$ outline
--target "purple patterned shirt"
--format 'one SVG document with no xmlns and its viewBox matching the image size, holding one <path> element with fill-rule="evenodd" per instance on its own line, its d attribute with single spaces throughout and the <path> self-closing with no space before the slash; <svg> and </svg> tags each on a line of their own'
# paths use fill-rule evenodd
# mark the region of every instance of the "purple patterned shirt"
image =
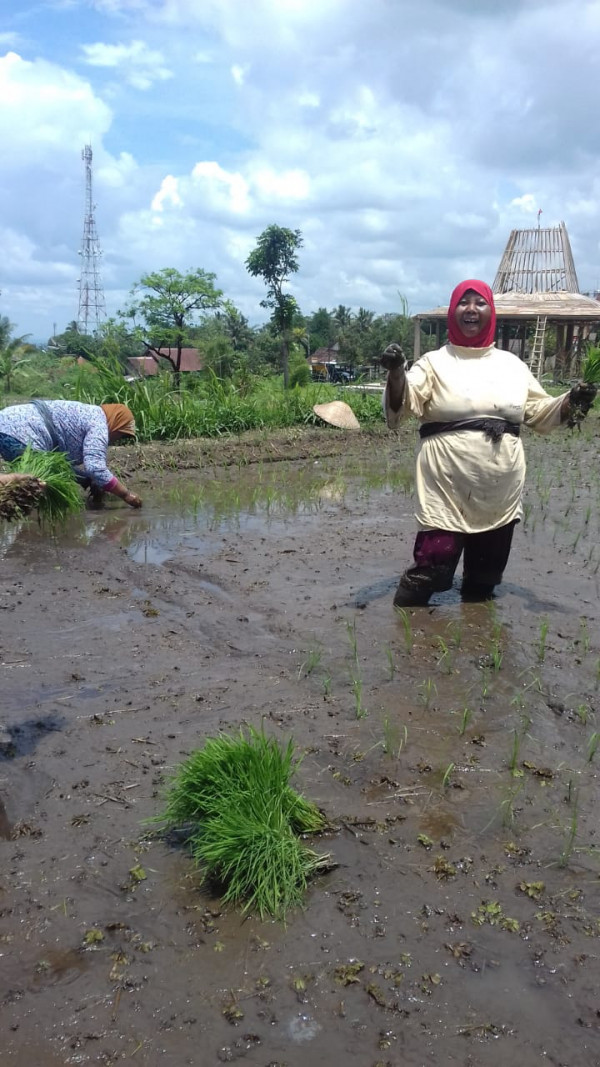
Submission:
<svg viewBox="0 0 600 1067">
<path fill-rule="evenodd" d="M 55 400 L 46 402 L 52 417 L 61 450 L 65 452 L 72 464 L 83 467 L 85 474 L 90 477 L 93 483 L 106 490 L 116 479 L 107 467 L 108 429 L 106 417 L 101 407 L 73 401 Z M 41 415 L 33 404 L 19 404 L 0 409 L 0 431 L 9 435 L 39 451 L 51 451 L 54 445 Z"/>
</svg>

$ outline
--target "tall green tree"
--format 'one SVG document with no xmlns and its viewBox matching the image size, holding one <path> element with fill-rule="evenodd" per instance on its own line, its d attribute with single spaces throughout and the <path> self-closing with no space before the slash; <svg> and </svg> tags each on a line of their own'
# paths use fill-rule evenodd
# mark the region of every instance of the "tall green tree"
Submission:
<svg viewBox="0 0 600 1067">
<path fill-rule="evenodd" d="M 288 282 L 290 275 L 298 271 L 297 250 L 304 244 L 300 230 L 292 230 L 273 224 L 264 230 L 257 240 L 257 245 L 246 260 L 247 271 L 253 276 L 262 277 L 267 286 L 267 295 L 260 305 L 272 309 L 271 320 L 281 340 L 281 351 L 284 386 L 287 390 L 289 383 L 289 357 L 290 335 L 294 318 L 298 310 L 297 302 L 292 295 L 283 291 L 283 286 Z"/>
<path fill-rule="evenodd" d="M 132 290 L 133 301 L 122 315 L 132 320 L 139 336 L 156 362 L 166 358 L 171 365 L 177 387 L 180 381 L 182 349 L 191 345 L 190 332 L 209 311 L 217 309 L 222 303 L 222 291 L 215 287 L 216 275 L 199 268 L 184 274 L 172 268 L 165 268 L 159 271 L 144 275 Z M 169 350 L 169 354 L 163 353 L 165 348 Z"/>
</svg>

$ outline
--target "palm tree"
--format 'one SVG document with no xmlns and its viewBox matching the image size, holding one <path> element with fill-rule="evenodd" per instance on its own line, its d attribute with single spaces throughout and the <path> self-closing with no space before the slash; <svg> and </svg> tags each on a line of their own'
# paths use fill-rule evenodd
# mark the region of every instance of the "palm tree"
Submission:
<svg viewBox="0 0 600 1067">
<path fill-rule="evenodd" d="M 366 333 L 371 329 L 374 317 L 374 312 L 368 310 L 360 306 L 356 316 L 355 323 L 357 330 L 361 333 Z"/>
<path fill-rule="evenodd" d="M 343 330 L 352 324 L 352 309 L 343 305 L 339 305 L 333 313 L 334 320 L 339 329 Z"/>
</svg>

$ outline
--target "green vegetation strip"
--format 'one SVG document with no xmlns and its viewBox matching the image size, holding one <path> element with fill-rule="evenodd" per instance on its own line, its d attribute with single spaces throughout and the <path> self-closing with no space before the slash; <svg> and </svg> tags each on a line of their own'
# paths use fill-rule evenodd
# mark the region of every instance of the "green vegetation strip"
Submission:
<svg viewBox="0 0 600 1067">
<path fill-rule="evenodd" d="M 267 915 L 283 918 L 289 909 L 300 904 L 310 876 L 331 867 L 330 856 L 317 854 L 302 841 L 299 835 L 317 833 L 325 829 L 326 821 L 317 807 L 294 790 L 289 783 L 298 765 L 291 740 L 284 749 L 261 731 L 249 728 L 236 736 L 221 735 L 208 740 L 178 768 L 168 791 L 165 813 L 156 820 L 166 828 L 185 828 L 194 859 L 209 880 L 224 887 L 223 901 L 243 905 L 243 910 L 255 910 L 263 917 Z"/>
<path fill-rule="evenodd" d="M 341 388 L 325 384 L 313 384 L 284 390 L 279 379 L 256 376 L 237 383 L 230 379 L 221 379 L 211 372 L 191 376 L 183 382 L 180 389 L 174 388 L 172 374 L 162 374 L 142 380 L 126 381 L 119 363 L 108 360 L 95 360 L 92 365 L 81 368 L 72 398 L 92 405 L 113 402 L 126 404 L 134 413 L 138 441 L 233 435 L 252 430 L 270 430 L 301 425 L 324 425 L 313 412 L 313 404 L 341 398 L 350 405 L 361 425 L 382 423 L 381 393 Z M 327 427 L 328 432 L 344 432 Z"/>
<path fill-rule="evenodd" d="M 41 520 L 54 523 L 82 510 L 83 500 L 72 468 L 66 456 L 60 452 L 42 452 L 33 450 L 28 447 L 20 458 L 9 465 L 11 471 L 26 474 L 45 483 L 45 488 L 42 494 L 32 503 L 31 507 L 36 507 Z M 23 509 L 23 514 L 32 508 Z"/>
</svg>

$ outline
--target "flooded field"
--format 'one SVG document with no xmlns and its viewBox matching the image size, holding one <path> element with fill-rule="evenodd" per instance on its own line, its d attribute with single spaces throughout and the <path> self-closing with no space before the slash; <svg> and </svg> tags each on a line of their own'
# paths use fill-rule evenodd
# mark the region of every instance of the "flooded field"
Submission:
<svg viewBox="0 0 600 1067">
<path fill-rule="evenodd" d="M 517 530 L 505 582 L 492 604 L 462 603 L 457 589 L 403 615 L 392 610 L 393 589 L 411 553 L 414 434 L 346 437 L 318 430 L 292 447 L 230 444 L 195 471 L 189 449 L 179 471 L 175 445 L 150 462 L 134 461 L 127 478 L 147 502 L 139 514 L 119 506 L 86 513 L 53 539 L 31 524 L 1 530 L 0 641 L 0 1056 L 3 1067 L 133 1063 L 177 1067 L 243 1061 L 252 1067 L 328 1067 L 335 1057 L 357 1067 L 600 1065 L 600 844 L 598 829 L 600 746 L 600 485 L 598 416 L 580 433 L 525 439 L 529 465 L 525 520 Z M 297 785 L 326 812 L 334 829 L 312 845 L 333 855 L 337 867 L 311 885 L 304 910 L 291 914 L 286 925 L 242 916 L 208 893 L 184 848 L 151 830 L 171 769 L 210 734 L 260 722 L 284 743 L 292 736 L 303 756 Z"/>
</svg>

